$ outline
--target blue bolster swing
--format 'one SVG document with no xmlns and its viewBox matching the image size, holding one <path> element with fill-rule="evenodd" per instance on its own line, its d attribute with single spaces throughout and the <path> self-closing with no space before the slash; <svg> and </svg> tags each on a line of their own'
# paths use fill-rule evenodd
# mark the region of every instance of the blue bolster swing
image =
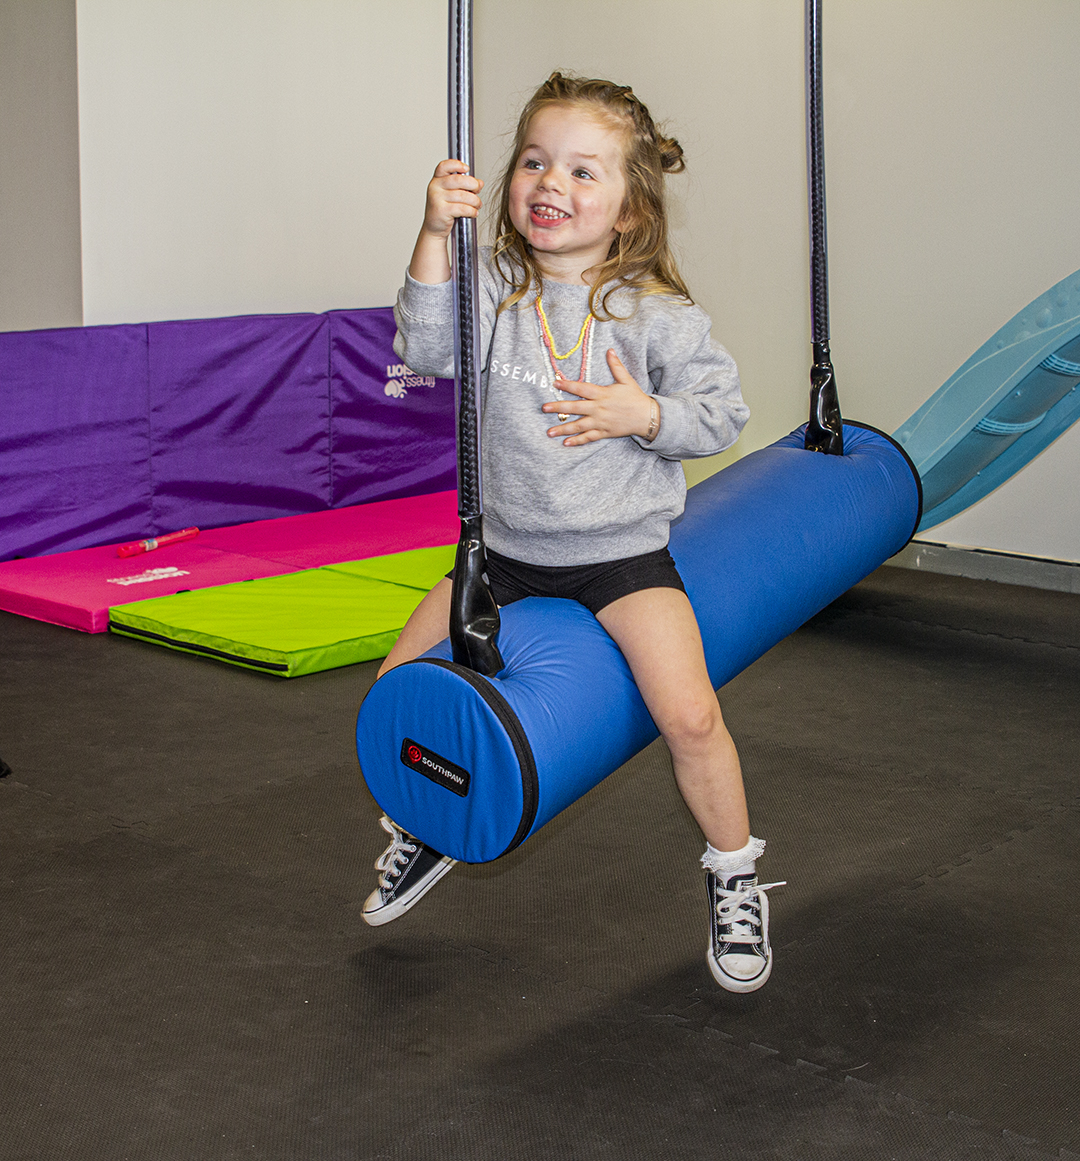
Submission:
<svg viewBox="0 0 1080 1161">
<path fill-rule="evenodd" d="M 386 674 L 370 689 L 357 718 L 357 750 L 365 780 L 376 802 L 399 826 L 440 852 L 469 863 L 489 862 L 511 850 L 659 736 L 620 651 L 589 611 L 574 601 L 531 597 L 502 609 L 498 643 L 505 666 L 490 679 L 454 662 L 449 641 Z M 874 429 L 844 421 L 844 455 L 824 455 L 804 448 L 805 428 L 749 455 L 689 490 L 684 514 L 671 528 L 670 548 L 697 616 L 713 687 L 721 686 L 908 543 L 922 515 L 919 476 L 900 445 Z"/>
<path fill-rule="evenodd" d="M 462 518 L 450 618 L 450 639 L 378 679 L 360 707 L 356 737 L 360 764 L 371 795 L 397 825 L 440 853 L 471 863 L 489 862 L 513 849 L 659 735 L 618 647 L 588 610 L 575 601 L 530 597 L 497 611 L 484 579 L 476 403 L 479 391 L 474 239 L 471 219 L 458 220 L 454 247 L 459 403 L 459 511 Z M 820 0 L 807 0 L 808 133 L 813 363 L 810 421 L 791 435 L 749 455 L 689 490 L 684 514 L 672 525 L 669 545 L 696 615 L 714 688 L 722 685 L 906 545 L 920 521 L 922 497 L 919 474 L 901 446 L 880 431 L 842 420 L 829 348 L 821 91 Z M 451 0 L 451 154 L 471 165 L 471 7 L 468 0 Z"/>
</svg>

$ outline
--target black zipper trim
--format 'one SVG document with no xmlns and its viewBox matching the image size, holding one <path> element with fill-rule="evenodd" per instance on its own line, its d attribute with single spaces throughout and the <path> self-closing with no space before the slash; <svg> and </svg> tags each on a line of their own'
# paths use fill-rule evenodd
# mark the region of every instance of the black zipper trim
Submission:
<svg viewBox="0 0 1080 1161">
<path fill-rule="evenodd" d="M 429 664 L 448 670 L 465 681 L 481 696 L 505 730 L 512 744 L 520 768 L 523 797 L 522 816 L 514 838 L 498 858 L 516 849 L 529 833 L 535 820 L 539 803 L 539 785 L 534 755 L 522 725 L 509 704 L 493 683 L 468 668 L 453 662 L 435 658 L 419 658 L 404 664 Z"/>
<path fill-rule="evenodd" d="M 108 629 L 119 634 L 160 643 L 194 653 L 224 660 L 267 672 L 287 674 L 289 667 L 288 663 L 275 663 L 230 653 L 195 643 L 184 641 L 110 620 Z"/>
</svg>

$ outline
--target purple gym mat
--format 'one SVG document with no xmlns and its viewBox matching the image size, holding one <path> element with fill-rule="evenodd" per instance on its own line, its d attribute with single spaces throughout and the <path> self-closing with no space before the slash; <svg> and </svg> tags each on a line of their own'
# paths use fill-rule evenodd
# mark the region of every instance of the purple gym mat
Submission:
<svg viewBox="0 0 1080 1161">
<path fill-rule="evenodd" d="M 402 366 L 391 346 L 396 328 L 390 311 L 367 310 L 330 313 L 333 494 L 334 506 L 457 488 L 453 380 L 418 376 Z"/>
<path fill-rule="evenodd" d="M 0 334 L 0 561 L 153 536 L 193 524 L 205 529 L 448 490 L 455 486 L 453 381 L 425 379 L 402 368 L 392 348 L 394 325 L 389 307 L 314 315 L 259 316 Z"/>
<path fill-rule="evenodd" d="M 316 511 L 331 507 L 330 481 L 327 319 L 321 315 L 295 315 L 155 323 L 149 326 L 150 416 L 154 490 L 152 521 L 154 528 L 211 527 Z"/>
<path fill-rule="evenodd" d="M 142 536 L 151 501 L 146 326 L 116 326 L 0 334 L 0 559 L 87 547 L 111 539 L 121 541 Z"/>
</svg>

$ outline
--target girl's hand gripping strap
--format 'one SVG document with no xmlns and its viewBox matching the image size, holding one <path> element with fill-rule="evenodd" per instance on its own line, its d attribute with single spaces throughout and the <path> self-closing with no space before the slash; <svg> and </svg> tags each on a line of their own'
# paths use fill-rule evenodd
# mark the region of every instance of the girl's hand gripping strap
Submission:
<svg viewBox="0 0 1080 1161">
<path fill-rule="evenodd" d="M 500 622 L 498 608 L 488 587 L 482 525 L 481 461 L 479 427 L 480 346 L 478 269 L 476 219 L 457 218 L 452 232 L 452 259 L 455 306 L 455 368 L 457 419 L 458 494 L 461 534 L 456 555 L 450 615 L 450 636 L 454 661 L 490 678 L 504 667 L 496 642 Z M 464 163 L 472 171 L 473 164 L 471 0 L 449 0 L 449 156 Z"/>
</svg>

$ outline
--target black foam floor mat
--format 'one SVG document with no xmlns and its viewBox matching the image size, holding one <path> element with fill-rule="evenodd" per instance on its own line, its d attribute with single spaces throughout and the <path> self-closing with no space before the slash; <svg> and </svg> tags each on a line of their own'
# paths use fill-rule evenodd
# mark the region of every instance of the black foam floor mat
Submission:
<svg viewBox="0 0 1080 1161">
<path fill-rule="evenodd" d="M 720 692 L 743 758 L 755 832 L 769 840 L 761 874 L 789 882 L 772 893 L 776 969 L 765 990 L 743 997 L 718 990 L 704 965 L 707 919 L 696 829 L 674 790 L 665 747 L 654 744 L 503 861 L 455 870 L 407 917 L 376 930 L 359 919 L 385 837 L 357 773 L 351 735 L 355 707 L 374 673 L 370 664 L 284 682 L 122 640 L 82 635 L 0 613 L 0 750 L 13 772 L 0 781 L 0 1086 L 4 1107 L 0 1158 L 95 1160 L 534 1158 L 942 1159 L 1078 1158 L 1080 910 L 1078 904 L 1080 597 L 882 568 Z"/>
</svg>

